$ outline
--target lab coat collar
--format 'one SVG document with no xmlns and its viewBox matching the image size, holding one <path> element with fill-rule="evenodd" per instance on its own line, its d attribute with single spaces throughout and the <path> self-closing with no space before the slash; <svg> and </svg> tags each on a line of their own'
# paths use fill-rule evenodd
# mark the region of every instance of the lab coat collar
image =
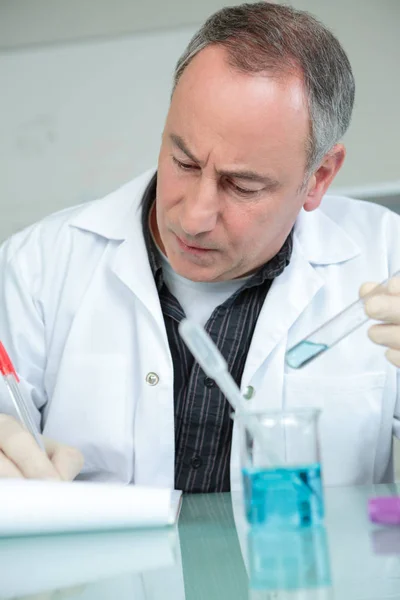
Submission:
<svg viewBox="0 0 400 600">
<path fill-rule="evenodd" d="M 132 237 L 142 236 L 141 221 L 137 216 L 145 190 L 156 170 L 154 167 L 99 201 L 90 204 L 71 220 L 70 225 L 96 234 L 110 240 L 122 241 Z M 361 251 L 356 242 L 348 235 L 346 231 L 331 218 L 324 209 L 324 204 L 334 203 L 334 197 L 326 196 L 322 203 L 321 207 L 311 212 L 301 211 L 296 221 L 294 232 L 294 242 L 299 248 L 305 259 L 312 265 L 326 265 L 344 262 L 359 255 Z"/>
<path fill-rule="evenodd" d="M 298 245 L 301 252 L 306 260 L 312 265 L 325 265 L 339 263 L 349 260 L 359 255 L 361 251 L 357 243 L 348 235 L 346 231 L 331 218 L 324 210 L 324 204 L 334 203 L 335 197 L 326 196 L 323 201 L 321 207 L 309 213 L 303 209 L 300 213 L 296 221 L 294 233 L 294 243 Z"/>
<path fill-rule="evenodd" d="M 70 226 L 90 232 L 109 240 L 120 241 L 124 241 L 128 238 L 137 236 L 142 234 L 141 221 L 137 216 L 141 208 L 141 201 L 145 190 L 156 170 L 155 167 L 129 182 L 100 200 L 92 202 L 87 205 L 82 207 L 82 211 L 70 220 Z"/>
</svg>

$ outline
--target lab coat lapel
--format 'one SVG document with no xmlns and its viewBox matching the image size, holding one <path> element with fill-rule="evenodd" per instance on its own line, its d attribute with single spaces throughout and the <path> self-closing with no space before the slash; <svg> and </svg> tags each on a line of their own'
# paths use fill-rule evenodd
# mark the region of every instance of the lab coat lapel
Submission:
<svg viewBox="0 0 400 600">
<path fill-rule="evenodd" d="M 310 213 L 301 212 L 296 222 L 293 241 L 293 250 L 290 263 L 280 276 L 275 279 L 268 293 L 257 322 L 243 375 L 242 381 L 246 385 L 267 359 L 272 359 L 271 355 L 281 341 L 285 340 L 290 327 L 294 324 L 324 285 L 323 270 L 321 266 L 345 262 L 361 253 L 356 243 L 320 208 Z"/>
<path fill-rule="evenodd" d="M 152 316 L 160 327 L 164 329 L 162 314 L 157 291 L 150 265 L 142 229 L 141 216 L 141 204 L 144 193 L 156 169 L 151 169 L 136 179 L 123 186 L 99 202 L 92 203 L 76 218 L 72 221 L 71 226 L 93 233 L 106 239 L 117 247 L 110 262 L 111 269 L 114 274 L 134 295 L 139 300 Z"/>
<path fill-rule="evenodd" d="M 161 308 L 153 274 L 149 262 L 146 248 L 141 229 L 138 227 L 138 223 L 132 222 L 132 232 L 129 236 L 119 247 L 116 253 L 112 266 L 112 271 L 119 279 L 136 297 L 151 314 L 158 324 L 163 326 L 163 320 Z"/>
<path fill-rule="evenodd" d="M 159 296 L 152 270 L 150 264 L 142 228 L 141 208 L 136 202 L 128 218 L 129 228 L 126 238 L 117 249 L 111 268 L 113 273 L 132 294 L 132 301 L 140 305 L 142 314 L 140 333 L 138 329 L 138 344 L 144 344 L 147 348 L 150 338 L 154 335 L 154 348 L 159 347 L 162 352 L 167 365 L 171 366 L 171 358 L 167 334 Z"/>
<path fill-rule="evenodd" d="M 307 306 L 324 283 L 323 279 L 304 257 L 295 236 L 291 261 L 282 274 L 273 281 L 259 316 L 252 340 L 243 376 L 243 381 L 250 381 L 255 373 L 270 356 L 279 343 L 286 337 L 288 330 Z"/>
</svg>

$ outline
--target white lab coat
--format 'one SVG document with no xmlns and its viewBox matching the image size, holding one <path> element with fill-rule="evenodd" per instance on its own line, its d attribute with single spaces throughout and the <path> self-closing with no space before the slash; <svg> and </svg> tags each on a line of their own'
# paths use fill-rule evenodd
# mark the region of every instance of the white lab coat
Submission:
<svg viewBox="0 0 400 600">
<path fill-rule="evenodd" d="M 174 486 L 174 429 L 173 366 L 159 300 L 149 264 L 141 228 L 140 201 L 153 171 L 149 171 L 105 198 L 58 213 L 12 237 L 0 251 L 0 337 L 9 350 L 24 381 L 29 388 L 37 418 L 41 420 L 44 434 L 82 449 L 86 464 L 80 477 L 161 486 Z M 286 349 L 357 298 L 359 287 L 365 280 L 381 281 L 400 267 L 400 217 L 380 206 L 339 197 L 325 197 L 320 209 L 310 213 L 301 212 L 296 223 L 291 263 L 273 283 L 260 313 L 242 377 L 242 390 L 251 384 L 256 392 L 249 402 L 252 407 L 277 408 L 309 405 L 322 407 L 321 430 L 325 484 L 362 484 L 391 481 L 393 477 L 392 454 L 392 432 L 400 432 L 397 370 L 386 361 L 383 349 L 367 340 L 367 324 L 298 372 L 288 370 L 283 360 Z M 233 432 L 231 466 L 232 488 L 236 488 L 240 479 L 237 431 Z M 0 395 L 0 412 L 10 412 L 4 389 Z M 145 377 L 152 372 L 158 374 L 159 384 L 150 385 Z"/>
</svg>

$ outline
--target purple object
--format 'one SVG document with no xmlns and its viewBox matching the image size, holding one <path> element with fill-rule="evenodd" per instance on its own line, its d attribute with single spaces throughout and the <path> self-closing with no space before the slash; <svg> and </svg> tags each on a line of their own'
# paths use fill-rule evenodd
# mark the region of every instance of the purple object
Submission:
<svg viewBox="0 0 400 600">
<path fill-rule="evenodd" d="M 390 525 L 400 525 L 400 497 L 378 497 L 369 499 L 368 504 L 368 511 L 371 522 Z"/>
</svg>

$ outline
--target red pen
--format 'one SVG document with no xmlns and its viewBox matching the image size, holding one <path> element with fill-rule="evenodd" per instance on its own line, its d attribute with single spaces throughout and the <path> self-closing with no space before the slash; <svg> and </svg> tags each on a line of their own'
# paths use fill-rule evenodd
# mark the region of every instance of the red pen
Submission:
<svg viewBox="0 0 400 600">
<path fill-rule="evenodd" d="M 18 376 L 9 356 L 2 343 L 0 341 L 0 371 L 13 403 L 19 418 L 21 422 L 32 435 L 41 449 L 45 451 L 44 444 L 31 415 L 22 392 Z"/>
</svg>

